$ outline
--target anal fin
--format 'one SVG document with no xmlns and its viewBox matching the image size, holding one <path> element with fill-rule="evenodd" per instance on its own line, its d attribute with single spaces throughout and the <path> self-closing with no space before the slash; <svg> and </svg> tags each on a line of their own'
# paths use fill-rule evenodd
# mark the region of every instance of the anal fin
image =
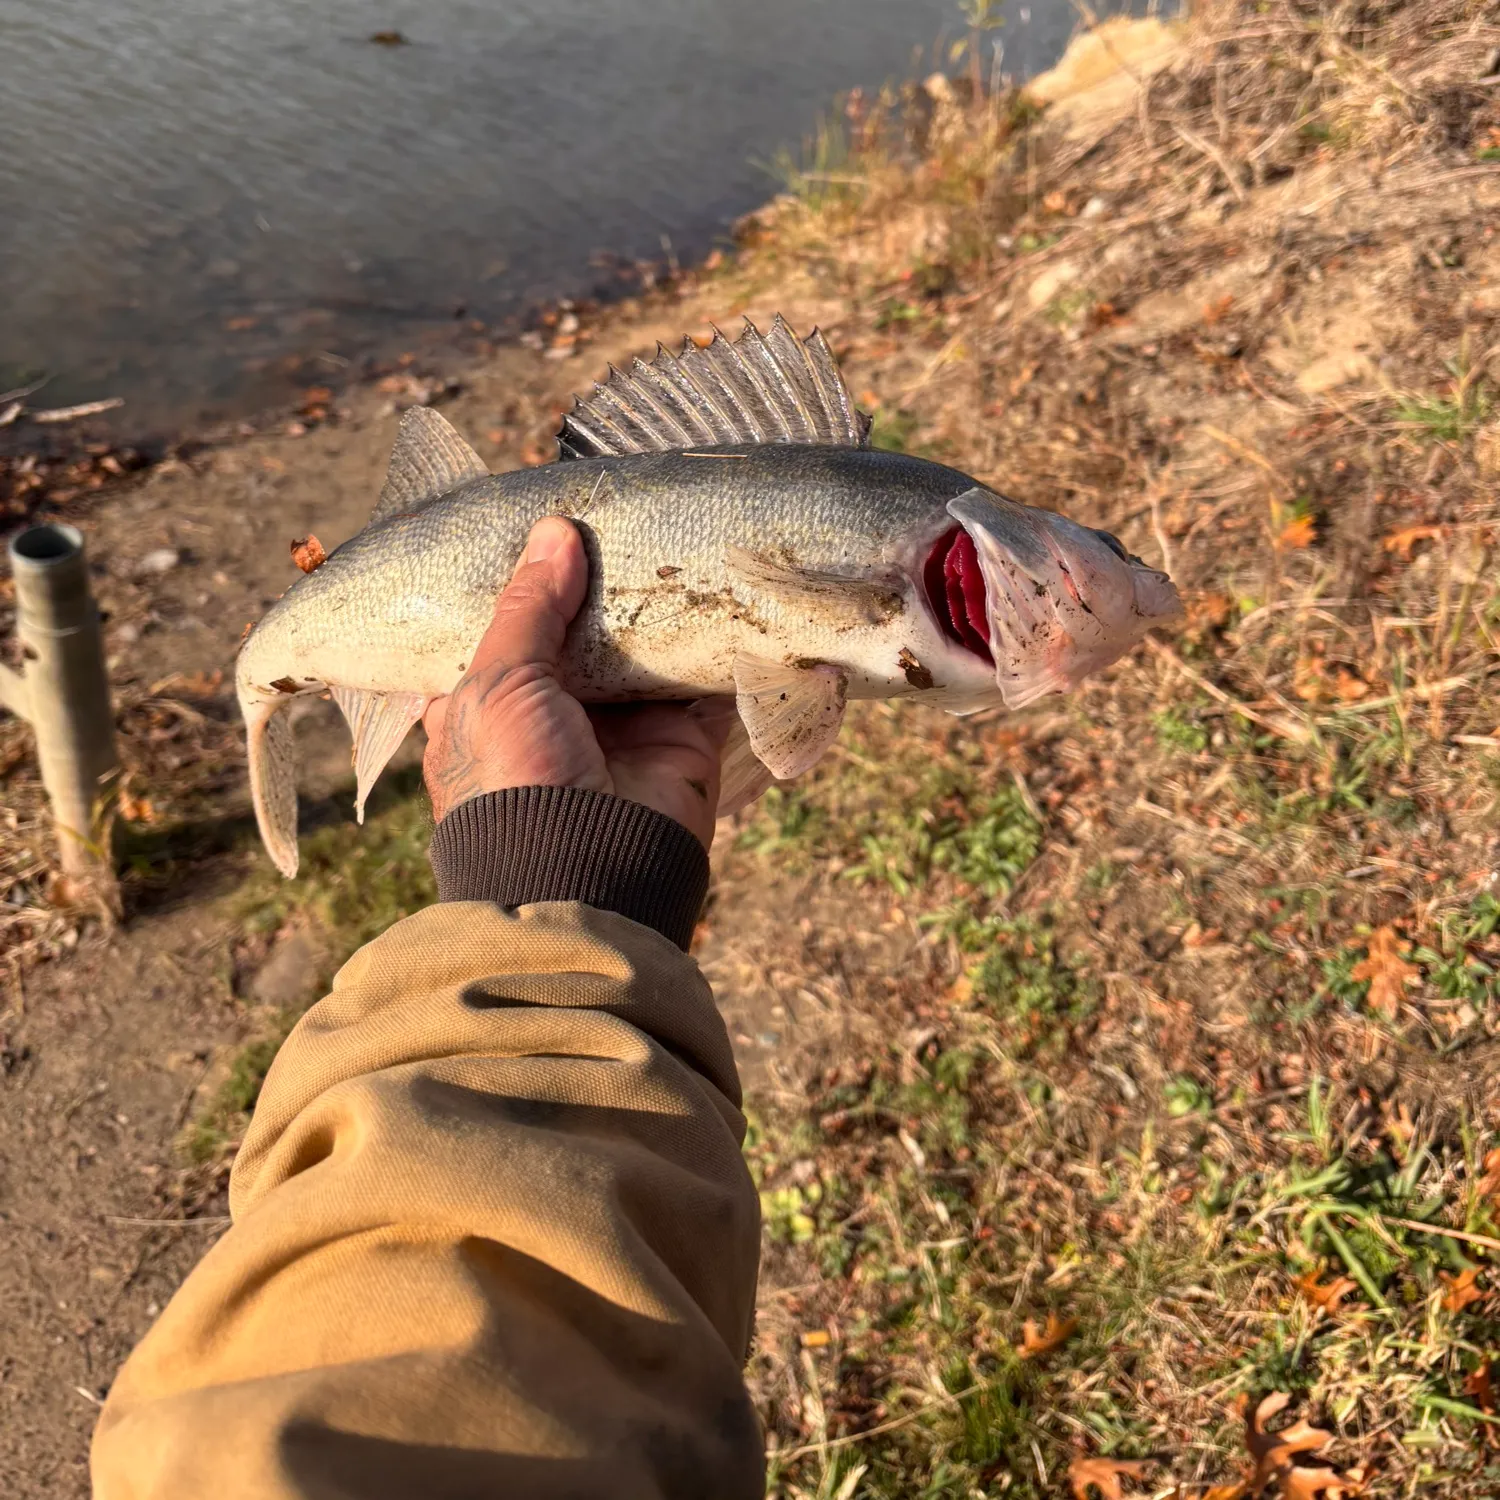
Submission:
<svg viewBox="0 0 1500 1500">
<path fill-rule="evenodd" d="M 356 818 L 362 824 L 365 803 L 371 789 L 412 726 L 422 715 L 428 701 L 424 695 L 409 693 L 387 693 L 338 687 L 330 690 L 350 727 L 353 738 L 353 762 L 356 778 Z"/>
<path fill-rule="evenodd" d="M 829 663 L 805 662 L 787 664 L 743 654 L 736 658 L 734 669 L 739 714 L 755 756 L 777 779 L 790 779 L 813 767 L 832 744 L 840 729 L 847 696 L 848 676 L 842 669 Z"/>
</svg>

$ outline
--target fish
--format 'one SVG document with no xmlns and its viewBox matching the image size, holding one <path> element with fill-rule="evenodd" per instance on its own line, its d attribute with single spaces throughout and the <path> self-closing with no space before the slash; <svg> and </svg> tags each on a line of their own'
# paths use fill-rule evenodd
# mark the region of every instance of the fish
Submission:
<svg viewBox="0 0 1500 1500">
<path fill-rule="evenodd" d="M 737 710 L 723 756 L 721 816 L 813 767 L 836 739 L 849 700 L 913 698 L 958 715 L 998 706 L 1012 711 L 1075 686 L 1181 612 L 1175 585 L 1106 532 L 1010 498 L 945 464 L 876 448 L 821 332 L 800 339 L 779 315 L 765 335 L 749 321 L 740 335 L 632 361 L 574 401 L 559 430 L 556 462 L 494 475 L 456 429 L 430 406 L 404 412 L 380 496 L 367 525 L 295 581 L 244 638 L 235 667 L 255 816 L 268 855 L 288 878 L 299 866 L 294 743 L 287 707 L 300 695 L 331 695 L 351 726 L 358 819 L 373 784 L 430 701 L 450 693 L 466 670 L 534 521 L 568 516 L 580 530 L 590 566 L 587 598 L 569 630 L 558 673 L 565 688 L 583 702 L 734 700 Z"/>
</svg>

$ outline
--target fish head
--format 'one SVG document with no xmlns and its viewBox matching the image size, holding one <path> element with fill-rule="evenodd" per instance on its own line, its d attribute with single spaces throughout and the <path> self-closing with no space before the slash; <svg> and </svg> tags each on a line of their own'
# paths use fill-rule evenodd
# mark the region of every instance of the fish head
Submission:
<svg viewBox="0 0 1500 1500">
<path fill-rule="evenodd" d="M 949 638 L 992 661 L 999 690 L 1008 708 L 1019 708 L 1049 693 L 1067 691 L 1132 648 L 1149 629 L 1182 613 L 1177 592 L 1169 577 L 1130 554 L 1115 536 L 976 487 L 951 501 L 946 508 L 958 526 L 948 528 L 928 556 L 923 576 L 929 601 Z"/>
</svg>

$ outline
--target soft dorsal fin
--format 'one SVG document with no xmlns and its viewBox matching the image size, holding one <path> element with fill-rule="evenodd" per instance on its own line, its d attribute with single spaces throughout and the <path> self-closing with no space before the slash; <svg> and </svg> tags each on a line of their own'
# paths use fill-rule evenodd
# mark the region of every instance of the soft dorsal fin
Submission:
<svg viewBox="0 0 1500 1500">
<path fill-rule="evenodd" d="M 688 339 L 677 356 L 660 347 L 651 364 L 636 358 L 627 372 L 610 367 L 609 379 L 575 401 L 558 434 L 560 460 L 659 451 L 733 443 L 797 443 L 865 447 L 871 420 L 857 411 L 826 340 L 818 329 L 800 341 L 778 313 L 769 334 L 763 336 L 747 318 L 744 332 L 732 343 L 716 329 L 711 344 L 701 349 Z"/>
<path fill-rule="evenodd" d="M 487 475 L 489 470 L 477 453 L 445 418 L 429 407 L 411 407 L 403 414 L 389 464 L 385 482 L 371 518 L 373 524 L 397 514 L 416 510 L 468 480 Z"/>
</svg>

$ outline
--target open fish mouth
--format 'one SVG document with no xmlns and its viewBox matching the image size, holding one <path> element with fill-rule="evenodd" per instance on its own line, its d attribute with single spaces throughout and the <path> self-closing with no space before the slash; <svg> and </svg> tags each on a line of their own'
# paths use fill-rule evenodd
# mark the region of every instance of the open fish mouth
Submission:
<svg viewBox="0 0 1500 1500">
<path fill-rule="evenodd" d="M 923 582 L 929 607 L 946 637 L 992 665 L 993 657 L 990 648 L 990 624 L 985 580 L 975 544 L 964 527 L 955 525 L 938 538 L 923 565 Z"/>
<path fill-rule="evenodd" d="M 949 502 L 948 512 L 960 524 L 944 532 L 928 554 L 922 573 L 927 600 L 947 638 L 993 664 L 998 688 L 1007 706 L 1016 710 L 1048 694 L 1067 691 L 1132 648 L 1150 628 L 1180 615 L 1180 601 L 1169 578 L 1130 554 L 1114 535 L 1077 524 L 1063 516 L 1026 507 L 978 486 Z"/>
</svg>

